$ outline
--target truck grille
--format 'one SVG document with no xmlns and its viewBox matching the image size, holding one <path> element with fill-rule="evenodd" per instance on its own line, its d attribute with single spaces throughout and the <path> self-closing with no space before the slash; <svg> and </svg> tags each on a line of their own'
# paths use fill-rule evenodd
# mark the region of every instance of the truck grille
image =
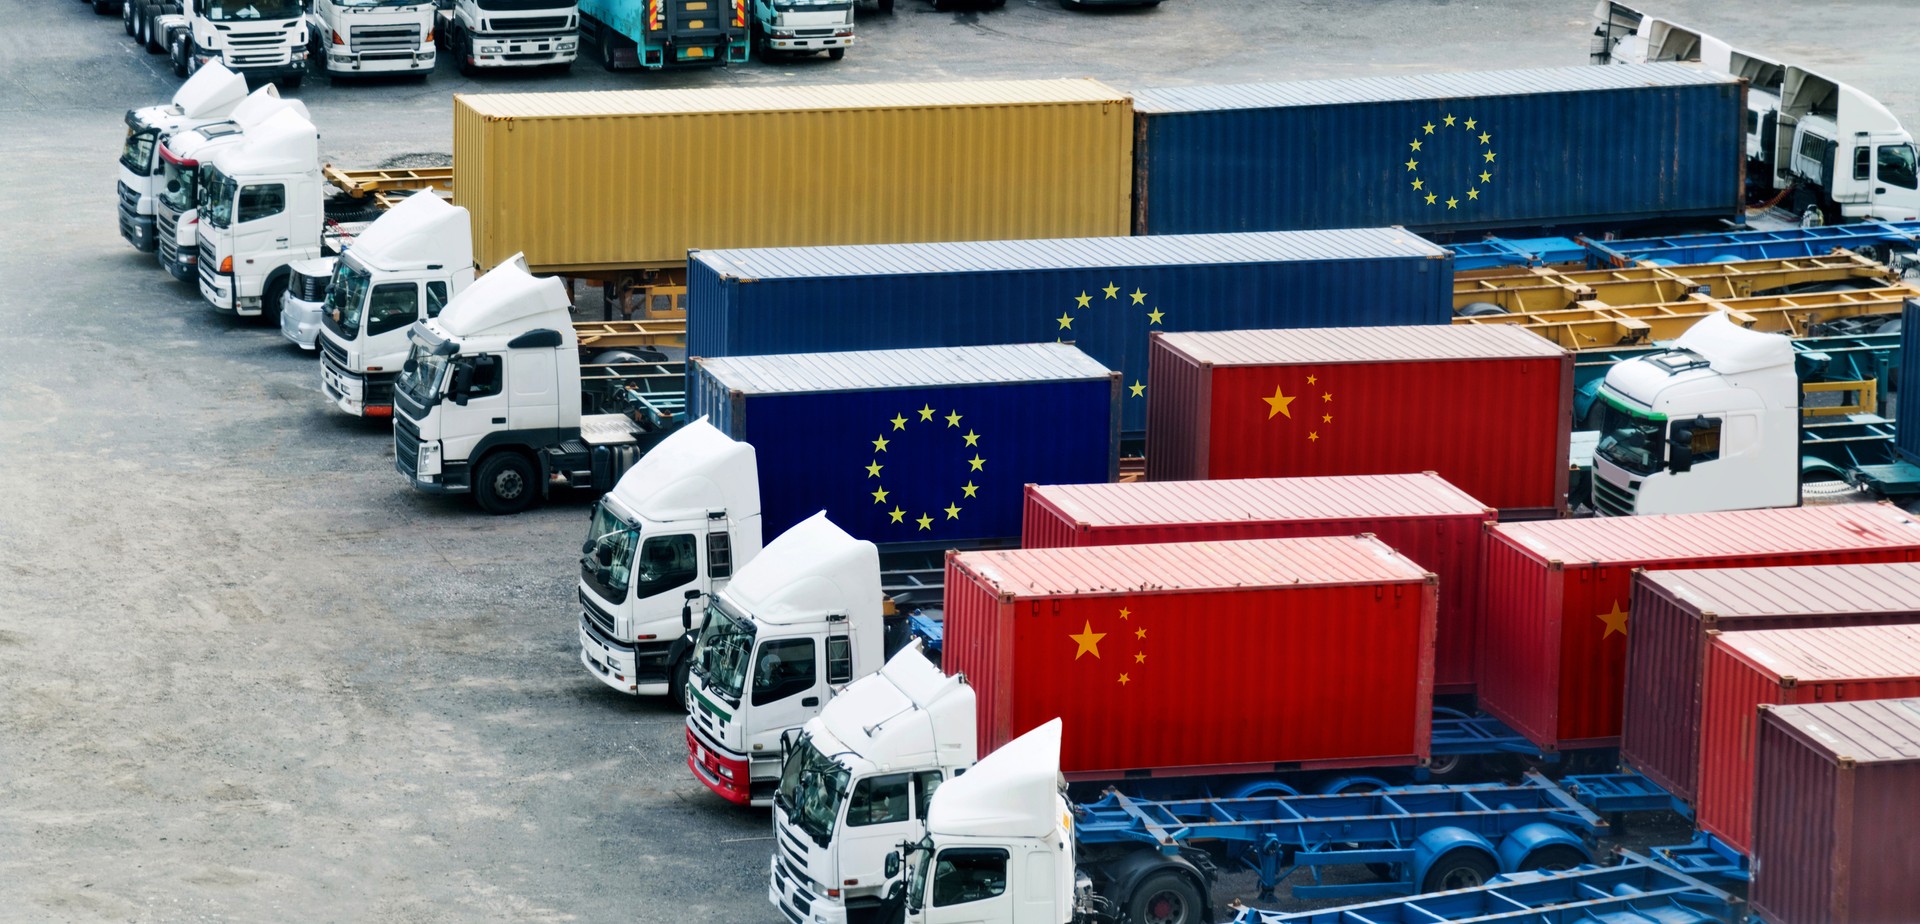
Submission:
<svg viewBox="0 0 1920 924">
<path fill-rule="evenodd" d="M 118 200 L 120 207 L 130 214 L 134 213 L 137 209 L 139 194 L 123 182 L 117 183 Z"/>
<path fill-rule="evenodd" d="M 201 280 L 210 286 L 217 286 L 220 275 L 209 261 L 200 261 L 198 265 L 198 275 Z M 218 307 L 231 307 L 229 304 Z"/>
<path fill-rule="evenodd" d="M 177 216 L 172 213 L 164 205 L 156 209 L 157 243 L 157 251 L 162 265 L 180 265 L 177 240 Z"/>
<path fill-rule="evenodd" d="M 348 371 L 346 361 L 347 356 L 346 351 L 329 337 L 323 334 L 319 339 L 323 362 L 327 362 L 338 372 L 344 376 L 356 376 Z"/>
<path fill-rule="evenodd" d="M 490 25 L 494 30 L 504 32 L 557 31 L 567 28 L 568 17 L 559 16 L 557 17 L 534 17 L 490 20 Z"/>
<path fill-rule="evenodd" d="M 410 478 L 416 477 L 420 439 L 417 429 L 411 422 L 402 416 L 396 415 L 393 419 L 393 427 L 397 467 Z"/>
<path fill-rule="evenodd" d="M 610 638 L 616 638 L 613 618 L 596 605 L 582 592 L 579 596 L 584 615 Z"/>
<path fill-rule="evenodd" d="M 358 54 L 379 54 L 384 53 L 411 54 L 420 47 L 421 30 L 418 24 L 392 24 L 388 25 L 355 25 L 351 27 L 349 39 L 351 51 Z"/>
<path fill-rule="evenodd" d="M 245 67 L 279 66 L 291 63 L 292 44 L 285 33 L 278 31 L 269 32 L 237 33 L 228 32 L 225 36 L 229 46 L 226 56 L 231 67 Z"/>
<path fill-rule="evenodd" d="M 1595 507 L 1601 514 L 1609 516 L 1627 516 L 1632 514 L 1640 482 L 1629 480 L 1627 489 L 1623 490 L 1596 476 L 1592 479 L 1592 490 Z"/>
</svg>

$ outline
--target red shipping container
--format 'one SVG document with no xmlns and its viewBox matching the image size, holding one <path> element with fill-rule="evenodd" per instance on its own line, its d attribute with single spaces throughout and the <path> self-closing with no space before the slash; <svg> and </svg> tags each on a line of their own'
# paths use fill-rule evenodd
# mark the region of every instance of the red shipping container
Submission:
<svg viewBox="0 0 1920 924">
<path fill-rule="evenodd" d="M 1914 920 L 1920 913 L 1920 842 L 1916 841 L 1915 807 L 1920 804 L 1920 700 L 1900 699 L 1762 708 L 1756 754 L 1756 787 L 1750 907 L 1770 924 L 1876 924 Z"/>
<path fill-rule="evenodd" d="M 1695 823 L 1743 853 L 1751 853 L 1756 728 L 1760 704 L 1785 705 L 1920 696 L 1920 626 L 1896 625 L 1754 631 L 1711 636 L 1703 688 L 1701 759 Z M 1918 818 L 1909 808 L 1908 822 Z"/>
<path fill-rule="evenodd" d="M 1620 741 L 1633 569 L 1772 566 L 1920 560 L 1920 524 L 1888 503 L 1689 514 L 1603 518 L 1500 524 L 1489 527 L 1485 561 L 1482 669 L 1478 685 L 1480 706 L 1543 748 L 1615 747 Z"/>
<path fill-rule="evenodd" d="M 1436 693 L 1472 693 L 1476 667 L 1483 526 L 1496 512 L 1432 472 L 1419 474 L 1027 486 L 1021 546 L 1027 548 L 1372 534 L 1440 578 L 1436 621 L 1434 683 Z"/>
<path fill-rule="evenodd" d="M 1300 329 L 1154 334 L 1149 347 L 1147 478 L 1154 481 L 1290 476 L 1378 474 L 1432 471 L 1511 518 L 1548 517 L 1566 509 L 1573 374 L 1573 354 L 1519 327 L 1479 325 Z"/>
<path fill-rule="evenodd" d="M 1700 687 L 1709 630 L 1725 632 L 1829 626 L 1920 623 L 1920 562 L 1874 564 L 1640 572 L 1633 578 L 1621 752 L 1626 762 L 1686 803 L 1693 803 L 1698 773 L 1700 726 Z"/>
<path fill-rule="evenodd" d="M 1417 764 L 1429 757 L 1432 651 L 1437 579 L 1372 537 L 1332 537 L 950 553 L 947 559 L 943 661 L 948 672 L 965 674 L 976 691 L 979 746 L 983 755 L 1055 716 L 1066 720 L 1061 766 L 1072 780 L 1145 775 L 1182 775 Z"/>
</svg>

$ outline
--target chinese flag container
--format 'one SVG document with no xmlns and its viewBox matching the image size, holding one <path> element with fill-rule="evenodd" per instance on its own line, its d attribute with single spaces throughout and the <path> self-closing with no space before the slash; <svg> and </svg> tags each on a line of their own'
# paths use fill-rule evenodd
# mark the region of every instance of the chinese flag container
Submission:
<svg viewBox="0 0 1920 924">
<path fill-rule="evenodd" d="M 1828 626 L 1920 623 L 1920 562 L 1876 564 L 1656 571 L 1638 573 L 1633 577 L 1621 751 L 1627 762 L 1681 800 L 1693 803 L 1698 771 L 1700 727 L 1700 687 L 1709 630 L 1724 632 Z"/>
<path fill-rule="evenodd" d="M 1754 801 L 1755 738 L 1760 706 L 1800 704 L 1920 696 L 1920 626 L 1892 625 L 1754 631 L 1714 636 L 1709 646 L 1703 692 L 1701 756 L 1696 814 L 1697 825 L 1743 853 L 1751 854 Z M 1905 819 L 1911 826 L 1920 807 L 1908 805 Z"/>
<path fill-rule="evenodd" d="M 1372 534 L 1439 578 L 1439 601 L 1436 622 L 1434 679 L 1435 693 L 1471 693 L 1474 679 L 1483 528 L 1496 512 L 1433 473 L 1416 474 L 1027 486 L 1021 546 L 1027 548 Z"/>
<path fill-rule="evenodd" d="M 1920 699 L 1890 699 L 1761 708 L 1756 750 L 1756 781 L 1750 905 L 1767 924 L 1869 924 L 1913 920 L 1920 907 L 1920 846 L 1915 843 L 1914 810 L 1920 803 Z"/>
<path fill-rule="evenodd" d="M 1149 350 L 1147 478 L 1157 481 L 1293 476 L 1383 474 L 1430 470 L 1512 519 L 1552 516 L 1566 507 L 1573 355 L 1529 331 L 1513 326 L 1407 326 L 1155 334 Z"/>
<path fill-rule="evenodd" d="M 1282 770 L 1417 764 L 1429 756 L 1432 654 L 1437 578 L 1375 538 L 1324 537 L 949 553 L 946 572 L 944 664 L 976 689 L 978 733 L 982 755 L 1056 716 L 1066 720 L 1061 769 L 1074 779 L 1273 772 Z"/>
<path fill-rule="evenodd" d="M 1892 505 L 1883 503 L 1497 524 L 1489 527 L 1485 561 L 1482 668 L 1478 683 L 1479 705 L 1544 749 L 1611 747 L 1619 744 L 1629 631 L 1630 595 L 1633 569 L 1730 568 L 1920 560 L 1920 525 Z"/>
</svg>

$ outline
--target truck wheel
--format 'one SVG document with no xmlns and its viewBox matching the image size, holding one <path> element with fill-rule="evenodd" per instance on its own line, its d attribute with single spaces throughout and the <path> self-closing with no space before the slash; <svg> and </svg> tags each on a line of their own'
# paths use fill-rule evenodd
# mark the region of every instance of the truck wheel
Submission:
<svg viewBox="0 0 1920 924">
<path fill-rule="evenodd" d="M 110 15 L 115 11 L 113 3 L 108 0 L 92 0 L 92 7 L 95 13 L 99 15 Z"/>
<path fill-rule="evenodd" d="M 1134 891 L 1128 902 L 1128 920 L 1140 924 L 1191 924 L 1202 919 L 1201 900 L 1197 890 L 1188 878 L 1174 872 L 1161 872 L 1149 876 Z"/>
<path fill-rule="evenodd" d="M 691 713 L 691 704 L 688 698 L 688 692 L 691 658 L 690 654 L 679 659 L 671 669 L 669 683 L 669 699 L 687 711 Z"/>
<path fill-rule="evenodd" d="M 609 36 L 609 30 L 602 30 L 597 43 L 599 49 L 601 64 L 606 71 L 612 72 L 617 70 L 614 57 L 613 43 Z"/>
<path fill-rule="evenodd" d="M 1421 892 L 1433 892 L 1481 886 L 1498 872 L 1496 864 L 1480 851 L 1472 849 L 1455 849 L 1445 854 L 1431 865 L 1421 884 Z"/>
<path fill-rule="evenodd" d="M 169 53 L 173 71 L 177 77 L 184 78 L 188 76 L 189 61 L 190 55 L 187 49 L 187 40 L 185 36 L 176 36 L 170 43 Z"/>
<path fill-rule="evenodd" d="M 160 4 L 149 4 L 142 30 L 142 37 L 148 54 L 160 54 L 166 50 L 162 45 L 163 36 L 158 32 L 156 20 L 160 15 L 165 15 Z"/>
<path fill-rule="evenodd" d="M 840 61 L 846 56 L 846 48 L 834 48 L 828 50 L 828 56 L 831 61 Z"/>
<path fill-rule="evenodd" d="M 135 31 L 134 14 L 136 5 L 135 0 L 125 0 L 121 5 L 121 16 L 125 33 L 130 37 L 134 35 Z"/>
<path fill-rule="evenodd" d="M 531 461 L 517 452 L 505 451 L 490 456 L 482 463 L 475 476 L 472 489 L 477 503 L 487 513 L 498 515 L 518 513 L 530 508 L 538 497 L 535 468 Z"/>
<path fill-rule="evenodd" d="M 1592 862 L 1576 848 L 1567 844 L 1550 844 L 1536 850 L 1526 858 L 1520 868 L 1523 871 L 1565 871 Z"/>
<path fill-rule="evenodd" d="M 299 73 L 294 73 L 283 77 L 281 81 L 281 86 L 285 89 L 292 90 L 296 90 L 300 88 L 303 82 L 304 75 Z"/>
<path fill-rule="evenodd" d="M 269 279 L 263 288 L 262 294 L 260 319 L 262 323 L 277 327 L 283 299 L 287 290 L 289 278 L 286 274 Z"/>
<path fill-rule="evenodd" d="M 470 78 L 476 75 L 478 68 L 472 63 L 470 52 L 472 47 L 471 38 L 463 32 L 451 42 L 452 43 L 459 73 L 464 76 Z"/>
</svg>

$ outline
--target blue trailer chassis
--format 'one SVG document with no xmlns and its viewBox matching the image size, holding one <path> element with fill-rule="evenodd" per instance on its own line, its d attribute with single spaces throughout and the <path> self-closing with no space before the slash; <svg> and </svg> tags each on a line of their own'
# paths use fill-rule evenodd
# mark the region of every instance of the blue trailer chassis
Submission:
<svg viewBox="0 0 1920 924">
<path fill-rule="evenodd" d="M 1838 248 L 1887 254 L 1897 250 L 1913 250 L 1920 245 L 1920 221 L 1892 222 L 1869 221 L 1839 225 L 1770 231 L 1748 230 L 1602 241 L 1581 237 L 1557 237 L 1522 239 L 1492 237 L 1470 243 L 1447 245 L 1454 252 L 1456 272 L 1495 268 L 1539 266 L 1583 262 L 1592 268 L 1628 266 L 1645 259 L 1675 264 L 1703 263 L 1727 260 L 1779 259 L 1827 254 Z"/>
</svg>

